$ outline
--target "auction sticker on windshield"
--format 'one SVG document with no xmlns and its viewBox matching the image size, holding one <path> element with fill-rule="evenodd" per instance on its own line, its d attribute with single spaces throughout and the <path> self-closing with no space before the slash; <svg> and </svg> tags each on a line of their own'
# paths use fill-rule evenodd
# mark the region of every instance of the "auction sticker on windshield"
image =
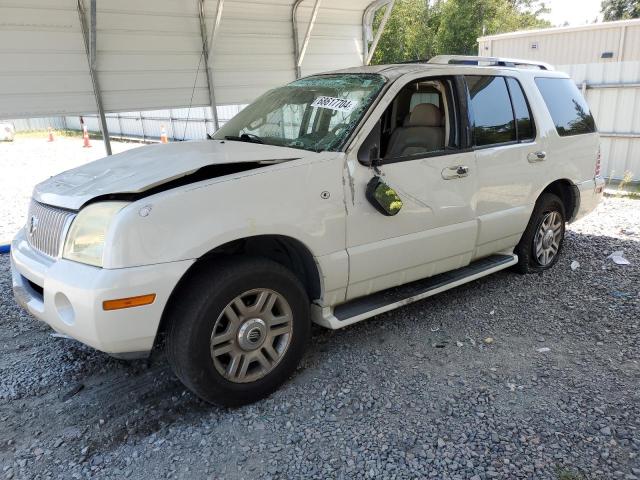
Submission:
<svg viewBox="0 0 640 480">
<path fill-rule="evenodd" d="M 325 96 L 320 96 L 314 100 L 314 102 L 310 105 L 313 107 L 317 107 L 335 110 L 345 112 L 350 112 L 355 109 L 358 103 L 357 101 L 337 98 Z"/>
</svg>

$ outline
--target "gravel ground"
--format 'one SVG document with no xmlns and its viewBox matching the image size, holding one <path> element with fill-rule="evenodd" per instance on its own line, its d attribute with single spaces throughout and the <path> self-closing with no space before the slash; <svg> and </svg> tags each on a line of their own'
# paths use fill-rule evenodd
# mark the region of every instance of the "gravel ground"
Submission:
<svg viewBox="0 0 640 480">
<path fill-rule="evenodd" d="M 34 185 L 56 174 L 106 156 L 102 140 L 91 140 L 92 148 L 82 148 L 82 137 L 57 137 L 53 143 L 47 142 L 47 138 L 18 136 L 14 142 L 0 142 L 0 167 L 2 171 L 0 180 L 0 245 L 7 244 L 26 221 L 27 210 Z M 112 141 L 113 154 L 141 146 L 137 143 L 127 143 Z"/>
<path fill-rule="evenodd" d="M 557 266 L 546 274 L 523 276 L 506 271 L 337 332 L 316 329 L 307 356 L 293 378 L 269 399 L 233 411 L 207 406 L 185 390 L 169 371 L 160 352 L 149 361 L 124 363 L 65 339 L 51 337 L 49 328 L 21 312 L 11 299 L 8 256 L 0 256 L 0 478 L 230 478 L 313 478 L 562 479 L 640 479 L 640 201 L 607 198 L 595 213 L 569 228 L 565 250 Z M 632 265 L 616 265 L 606 256 L 621 249 Z M 573 260 L 581 264 L 576 270 L 569 268 Z"/>
</svg>

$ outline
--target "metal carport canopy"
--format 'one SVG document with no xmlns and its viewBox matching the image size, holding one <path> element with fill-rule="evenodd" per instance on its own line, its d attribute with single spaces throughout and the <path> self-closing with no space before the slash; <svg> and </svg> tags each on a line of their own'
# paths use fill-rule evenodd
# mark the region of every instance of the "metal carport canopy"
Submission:
<svg viewBox="0 0 640 480">
<path fill-rule="evenodd" d="M 0 118 L 24 118 L 41 116 L 109 112 L 248 103 L 266 90 L 291 81 L 297 76 L 363 64 L 377 43 L 371 25 L 375 11 L 380 8 L 392 9 L 393 0 L 249 0 L 164 0 L 144 1 L 118 0 L 0 0 Z M 104 107 L 102 112 L 97 108 L 100 98 Z"/>
</svg>

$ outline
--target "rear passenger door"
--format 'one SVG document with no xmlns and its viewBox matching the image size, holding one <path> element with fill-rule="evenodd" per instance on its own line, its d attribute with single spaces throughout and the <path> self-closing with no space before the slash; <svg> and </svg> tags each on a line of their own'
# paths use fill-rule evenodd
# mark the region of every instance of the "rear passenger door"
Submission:
<svg viewBox="0 0 640 480">
<path fill-rule="evenodd" d="M 544 150 L 540 144 L 529 104 L 519 81 L 515 77 L 501 76 L 467 75 L 466 80 L 472 135 L 478 173 L 477 182 L 478 187 L 477 196 L 478 235 L 474 258 L 479 258 L 501 250 L 513 248 L 518 242 L 529 220 L 535 196 L 542 174 L 541 164 L 544 160 Z"/>
</svg>

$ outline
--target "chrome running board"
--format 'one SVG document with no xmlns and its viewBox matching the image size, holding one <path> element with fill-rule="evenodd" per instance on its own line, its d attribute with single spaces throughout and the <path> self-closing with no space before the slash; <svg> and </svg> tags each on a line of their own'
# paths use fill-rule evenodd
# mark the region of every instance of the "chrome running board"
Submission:
<svg viewBox="0 0 640 480">
<path fill-rule="evenodd" d="M 314 322 L 331 329 L 338 329 L 380 314 L 426 298 L 507 268 L 517 263 L 518 259 L 517 255 L 511 254 L 497 254 L 478 260 L 464 267 L 396 287 L 391 288 L 363 297 L 356 298 L 334 308 L 314 306 Z"/>
</svg>

